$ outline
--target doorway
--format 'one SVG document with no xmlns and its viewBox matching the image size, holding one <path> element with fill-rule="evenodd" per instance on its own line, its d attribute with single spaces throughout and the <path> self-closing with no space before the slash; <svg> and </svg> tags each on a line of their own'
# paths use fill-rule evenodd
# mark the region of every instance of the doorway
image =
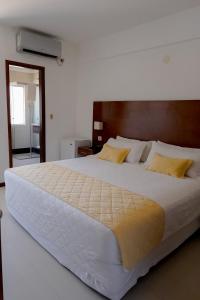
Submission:
<svg viewBox="0 0 200 300">
<path fill-rule="evenodd" d="M 40 66 L 33 65 L 12 61 L 6 60 L 6 77 L 7 99 L 8 125 L 9 151 L 9 163 L 10 167 L 15 167 L 43 162 L 46 160 L 45 137 L 45 68 Z"/>
</svg>

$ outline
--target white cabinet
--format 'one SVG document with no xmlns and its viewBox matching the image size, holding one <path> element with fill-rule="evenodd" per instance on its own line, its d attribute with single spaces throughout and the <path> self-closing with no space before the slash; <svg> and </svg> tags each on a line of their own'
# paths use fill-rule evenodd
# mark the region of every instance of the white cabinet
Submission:
<svg viewBox="0 0 200 300">
<path fill-rule="evenodd" d="M 61 142 L 61 154 L 60 156 L 61 160 L 74 158 L 77 157 L 78 157 L 78 147 L 85 146 L 91 146 L 91 141 L 89 140 L 84 139 L 80 138 L 66 138 L 68 139 L 63 139 Z"/>
</svg>

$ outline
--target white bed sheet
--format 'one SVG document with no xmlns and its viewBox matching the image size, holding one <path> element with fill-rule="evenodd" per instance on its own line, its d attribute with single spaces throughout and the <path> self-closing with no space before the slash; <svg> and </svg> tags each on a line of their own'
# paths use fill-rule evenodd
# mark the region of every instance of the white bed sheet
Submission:
<svg viewBox="0 0 200 300">
<path fill-rule="evenodd" d="M 138 278 L 146 273 L 150 267 L 163 257 L 154 257 L 154 253 L 152 253 L 131 271 L 124 270 L 121 264 L 118 246 L 115 238 L 112 232 L 107 228 L 76 209 L 59 200 L 12 173 L 7 171 L 5 175 L 6 183 L 6 194 L 7 206 L 10 212 L 15 218 L 33 237 L 65 266 L 71 270 L 86 283 L 90 286 L 111 299 L 120 299 L 127 291 L 131 286 L 135 284 Z M 131 191 L 142 194 L 153 199 L 157 202 L 164 208 L 166 216 L 166 226 L 163 241 L 179 230 L 197 218 L 200 214 L 200 179 L 178 179 L 164 175 L 154 173 L 144 170 L 144 166 L 140 164 L 136 165 L 128 164 L 119 165 L 104 161 L 99 160 L 94 156 L 85 158 L 56 162 L 59 164 L 65 165 L 73 169 L 99 178 L 114 184 L 128 189 Z"/>
</svg>

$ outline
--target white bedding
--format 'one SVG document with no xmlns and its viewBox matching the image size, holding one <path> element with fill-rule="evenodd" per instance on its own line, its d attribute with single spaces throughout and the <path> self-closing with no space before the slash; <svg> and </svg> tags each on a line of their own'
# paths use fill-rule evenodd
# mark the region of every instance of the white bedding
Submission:
<svg viewBox="0 0 200 300">
<path fill-rule="evenodd" d="M 150 267 L 170 251 L 166 249 L 160 257 L 156 254 L 156 249 L 145 259 L 140 263 L 131 271 L 124 270 L 120 261 L 120 255 L 117 243 L 113 234 L 108 228 L 92 219 L 78 210 L 72 207 L 41 190 L 12 173 L 7 171 L 5 175 L 6 183 L 6 194 L 7 206 L 10 212 L 15 218 L 33 237 L 65 266 L 71 270 L 86 283 L 90 286 L 111 299 L 120 299 L 127 291 L 131 286 L 135 284 L 138 278 L 146 273 Z M 154 173 L 144 170 L 143 164 L 129 164 L 125 163 L 121 165 L 99 160 L 94 155 L 90 157 L 56 162 L 89 175 L 95 176 L 116 185 L 127 188 L 129 190 L 146 196 L 151 198 L 157 202 L 164 208 L 166 216 L 166 226 L 163 240 L 167 240 L 172 235 L 188 224 L 197 219 L 200 214 L 200 179 L 178 179 L 164 175 Z M 174 249 L 179 244 L 175 244 L 170 248 Z"/>
</svg>

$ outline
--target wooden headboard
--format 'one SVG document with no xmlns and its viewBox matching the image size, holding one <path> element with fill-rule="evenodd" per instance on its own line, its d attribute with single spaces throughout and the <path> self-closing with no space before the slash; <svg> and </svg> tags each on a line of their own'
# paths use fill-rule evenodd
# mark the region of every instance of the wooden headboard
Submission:
<svg viewBox="0 0 200 300">
<path fill-rule="evenodd" d="M 93 105 L 93 121 L 103 121 L 103 131 L 98 131 L 93 129 L 93 145 L 97 145 L 105 143 L 109 137 L 115 137 L 119 135 L 130 138 L 145 140 L 158 140 L 175 145 L 200 148 L 200 100 L 181 100 L 173 101 L 168 101 L 95 101 Z M 98 136 L 102 136 L 102 142 L 98 142 Z"/>
</svg>

